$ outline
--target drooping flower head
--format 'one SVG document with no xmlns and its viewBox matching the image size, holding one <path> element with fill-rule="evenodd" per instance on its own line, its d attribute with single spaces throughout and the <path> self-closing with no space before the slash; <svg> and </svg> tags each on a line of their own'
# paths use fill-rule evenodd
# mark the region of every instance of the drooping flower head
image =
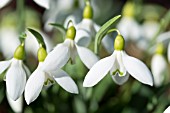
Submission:
<svg viewBox="0 0 170 113">
<path fill-rule="evenodd" d="M 12 59 L 7 61 L 1 61 L 0 64 L 0 74 L 4 72 L 5 72 L 6 87 L 8 96 L 13 100 L 15 101 L 16 100 L 21 96 L 24 90 L 26 82 L 26 75 L 30 74 L 28 69 L 23 63 L 24 55 L 25 57 L 24 41 L 23 42 L 23 43 L 17 47 L 14 53 L 14 55 Z"/>
<path fill-rule="evenodd" d="M 117 84 L 121 85 L 123 84 L 128 80 L 129 76 L 130 75 L 142 83 L 153 86 L 153 83 L 152 76 L 149 70 L 144 63 L 137 59 L 126 54 L 126 53 L 124 50 L 124 43 L 125 43 L 124 39 L 122 35 L 118 34 L 115 40 L 114 44 L 114 48 L 115 50 L 111 56 L 104 58 L 100 60 L 95 64 L 94 65 L 87 74 L 84 80 L 83 85 L 85 87 L 91 87 L 95 85 L 109 72 L 113 80 Z"/>
<path fill-rule="evenodd" d="M 47 70 L 48 67 L 45 66 L 48 66 L 44 64 L 44 60 L 48 57 L 45 47 L 43 47 L 40 43 L 40 47 L 38 51 L 38 59 L 39 63 L 37 68 L 31 75 L 27 82 L 25 89 L 25 99 L 27 103 L 28 104 L 29 104 L 35 100 L 39 95 L 44 85 L 50 85 L 56 82 L 64 89 L 69 92 L 72 93 L 78 93 L 78 89 L 77 86 L 70 76 L 64 71 L 59 68 L 60 69 L 52 70 Z M 39 33 L 35 31 L 31 29 L 30 29 L 31 32 L 36 32 L 36 34 Z M 55 64 L 55 62 L 50 62 L 52 63 L 51 65 Z M 44 46 L 44 41 L 43 44 Z M 39 36 L 41 36 L 40 34 Z"/>
</svg>

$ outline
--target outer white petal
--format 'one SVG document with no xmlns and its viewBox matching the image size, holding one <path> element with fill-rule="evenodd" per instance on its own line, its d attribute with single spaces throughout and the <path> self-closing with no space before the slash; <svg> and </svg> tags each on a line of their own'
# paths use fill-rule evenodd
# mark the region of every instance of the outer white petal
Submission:
<svg viewBox="0 0 170 113">
<path fill-rule="evenodd" d="M 156 54 L 155 54 L 152 59 L 151 62 L 151 69 L 153 74 L 154 82 L 155 86 L 160 86 L 162 83 L 164 79 L 164 73 L 166 70 L 167 65 L 166 61 L 162 55 Z"/>
<path fill-rule="evenodd" d="M 104 58 L 100 60 L 95 64 L 94 65 L 87 74 L 85 78 L 83 83 L 83 87 L 91 87 L 95 85 L 103 78 L 104 78 L 109 71 L 113 65 L 115 61 L 115 59 L 114 55 L 111 55 L 111 56 Z"/>
<path fill-rule="evenodd" d="M 6 82 L 7 92 L 11 99 L 16 100 L 21 96 L 24 90 L 26 82 L 26 73 L 22 66 L 22 62 L 23 63 L 21 60 L 16 60 L 14 57 L 11 64 L 11 65 L 8 70 L 6 74 Z"/>
<path fill-rule="evenodd" d="M 0 64 L 0 74 L 4 72 L 9 66 L 11 64 L 12 60 L 7 60 L 9 61 L 1 61 Z"/>
<path fill-rule="evenodd" d="M 39 95 L 41 91 L 44 84 L 45 78 L 45 71 L 44 73 L 41 69 L 40 70 L 38 66 L 37 68 L 32 74 L 28 80 L 25 88 L 25 99 L 27 104 L 29 104 L 35 100 Z"/>
<path fill-rule="evenodd" d="M 26 73 L 27 77 L 28 79 L 29 77 L 31 74 L 31 73 L 28 67 L 24 64 L 23 63 L 23 67 Z"/>
<path fill-rule="evenodd" d="M 167 109 L 166 107 L 166 110 L 162 113 L 170 113 L 170 107 L 169 105 Z"/>
<path fill-rule="evenodd" d="M 12 109 L 15 113 L 22 113 L 23 107 L 23 96 L 22 96 L 15 101 L 11 99 L 8 95 L 7 93 L 7 98 L 8 102 Z"/>
<path fill-rule="evenodd" d="M 51 76 L 53 76 L 55 80 L 62 88 L 71 93 L 73 93 L 78 94 L 78 90 L 77 86 L 71 77 L 64 71 L 60 69 L 59 69 L 56 71 L 50 72 Z"/>
<path fill-rule="evenodd" d="M 76 48 L 77 46 L 77 50 L 80 58 L 87 68 L 89 69 L 99 60 L 97 56 L 90 50 L 84 47 L 78 46 L 77 44 Z"/>
<path fill-rule="evenodd" d="M 12 0 L 1 0 L 0 5 L 0 9 L 10 2 Z"/>
<path fill-rule="evenodd" d="M 80 46 L 88 47 L 91 41 L 91 38 L 90 33 L 83 29 L 78 29 L 76 33 L 75 42 Z"/>
<path fill-rule="evenodd" d="M 116 75 L 111 75 L 111 76 L 113 80 L 116 84 L 121 85 L 125 83 L 128 79 L 129 78 L 129 74 L 127 72 L 125 76 L 119 76 L 119 74 L 117 72 Z"/>
<path fill-rule="evenodd" d="M 145 64 L 141 61 L 135 58 L 128 55 L 124 52 L 122 52 L 122 55 L 123 63 L 128 73 L 136 79 L 141 82 L 148 85 L 153 86 L 153 81 L 152 76 L 149 70 Z"/>
<path fill-rule="evenodd" d="M 47 56 L 44 62 L 44 69 L 46 72 L 50 71 L 54 71 L 58 69 L 63 67 L 68 61 L 70 57 L 70 47 L 69 49 L 70 43 L 71 43 L 69 39 L 66 39 L 64 43 L 58 44 Z"/>
<path fill-rule="evenodd" d="M 47 9 L 51 8 L 50 7 L 50 0 L 34 0 L 34 2 L 35 2 L 42 7 L 43 7 Z"/>
</svg>

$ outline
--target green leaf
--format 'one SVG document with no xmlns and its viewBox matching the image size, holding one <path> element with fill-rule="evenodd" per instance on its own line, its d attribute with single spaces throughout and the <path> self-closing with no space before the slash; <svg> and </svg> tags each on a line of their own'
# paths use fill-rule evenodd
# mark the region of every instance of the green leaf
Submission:
<svg viewBox="0 0 170 113">
<path fill-rule="evenodd" d="M 117 15 L 119 16 L 116 16 L 105 23 L 100 29 L 97 33 L 95 37 L 95 48 L 94 48 L 96 55 L 98 52 L 98 46 L 101 42 L 102 39 L 107 33 L 111 28 L 114 22 L 121 17 L 121 15 Z"/>
<path fill-rule="evenodd" d="M 63 40 L 66 33 L 67 30 L 63 25 L 55 23 L 51 23 L 48 25 L 51 25 L 58 29 L 63 35 Z"/>
<path fill-rule="evenodd" d="M 19 39 L 21 43 L 25 43 L 24 42 L 27 36 L 25 33 L 26 32 L 24 32 L 20 34 Z"/>
<path fill-rule="evenodd" d="M 43 38 L 41 34 L 35 30 L 31 29 L 32 28 L 27 28 L 35 37 L 40 45 L 44 48 L 46 49 L 46 46 Z"/>
</svg>

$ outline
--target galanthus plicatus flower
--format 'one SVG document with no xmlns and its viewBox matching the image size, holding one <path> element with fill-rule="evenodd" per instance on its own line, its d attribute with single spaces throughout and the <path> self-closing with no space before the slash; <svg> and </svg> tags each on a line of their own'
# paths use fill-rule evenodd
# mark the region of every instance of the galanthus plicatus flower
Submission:
<svg viewBox="0 0 170 113">
<path fill-rule="evenodd" d="M 170 106 L 168 106 L 163 113 L 170 113 Z"/>
<path fill-rule="evenodd" d="M 0 5 L 0 10 L 2 8 L 10 2 L 12 0 L 1 0 Z"/>
<path fill-rule="evenodd" d="M 4 71 L 6 74 L 5 73 L 6 86 L 7 92 L 10 98 L 15 101 L 16 100 L 21 96 L 24 90 L 26 82 L 26 77 L 28 68 L 23 64 L 23 59 L 25 54 L 24 49 L 24 45 L 19 45 L 16 50 L 14 54 L 14 56 L 11 60 L 5 61 L 1 61 L 0 64 L 0 73 L 1 75 Z"/>
<path fill-rule="evenodd" d="M 144 63 L 137 59 L 126 54 L 127 53 L 123 50 L 124 48 L 124 38 L 121 36 L 123 35 L 118 35 L 115 40 L 114 44 L 114 48 L 115 50 L 111 56 L 104 58 L 100 60 L 95 64 L 94 65 L 87 74 L 84 80 L 83 85 L 85 87 L 91 87 L 97 84 L 101 79 L 105 77 L 108 72 L 110 71 L 110 74 L 113 80 L 116 83 L 120 85 L 121 85 L 127 81 L 129 77 L 129 74 L 136 79 L 142 83 L 153 86 L 153 83 L 152 76 L 149 70 Z"/>
<path fill-rule="evenodd" d="M 78 45 L 86 47 L 88 47 L 90 43 L 91 43 L 93 39 L 94 40 L 96 33 L 99 31 L 100 27 L 100 26 L 95 23 L 92 18 L 93 18 L 93 10 L 89 2 L 88 0 L 86 3 L 86 5 L 84 9 L 83 15 L 83 19 L 80 23 L 76 25 L 77 32 L 76 34 L 75 41 Z M 102 43 L 103 45 L 108 52 L 111 53 L 113 52 L 113 43 L 110 42 L 113 42 L 113 39 L 107 35 L 103 38 Z"/>
<path fill-rule="evenodd" d="M 165 59 L 163 55 L 163 46 L 162 44 L 158 44 L 157 48 L 156 53 L 152 58 L 151 63 L 151 70 L 153 75 L 154 81 L 154 85 L 157 87 L 161 86 L 163 82 L 165 77 L 165 73 L 167 69 L 167 64 Z"/>
<path fill-rule="evenodd" d="M 31 75 L 27 82 L 25 89 L 25 99 L 27 103 L 28 104 L 29 104 L 35 100 L 39 95 L 44 85 L 49 85 L 54 83 L 55 80 L 62 88 L 71 93 L 73 93 L 78 94 L 78 90 L 77 86 L 70 76 L 67 73 L 60 69 L 53 71 L 45 71 L 46 67 L 44 64 L 44 59 L 45 59 L 47 55 L 46 50 L 42 47 L 40 47 L 38 51 L 38 56 L 39 64 L 37 68 Z M 53 63 L 55 63 L 54 61 Z"/>
<path fill-rule="evenodd" d="M 141 37 L 141 30 L 140 26 L 136 21 L 134 18 L 135 5 L 133 3 L 127 2 L 124 7 L 123 10 L 123 14 L 122 14 L 123 16 L 120 21 L 117 25 L 117 27 L 125 38 L 125 40 L 129 40 L 136 41 Z"/>
<path fill-rule="evenodd" d="M 23 96 L 22 96 L 15 101 L 11 99 L 8 95 L 7 93 L 7 99 L 10 106 L 15 113 L 22 113 L 23 107 Z"/>
<path fill-rule="evenodd" d="M 81 60 L 85 65 L 86 67 L 90 69 L 93 65 L 95 63 L 98 61 L 98 58 L 93 52 L 86 48 L 78 45 L 74 42 L 74 39 L 76 34 L 76 30 L 74 26 L 70 24 L 69 25 L 68 29 L 66 33 L 66 38 L 64 42 L 60 44 L 57 45 L 47 56 L 47 57 L 44 62 L 44 65 L 46 65 L 46 69 L 44 70 L 53 71 L 61 68 L 68 62 L 69 58 L 74 64 L 76 56 L 79 55 L 79 56 Z"/>
</svg>

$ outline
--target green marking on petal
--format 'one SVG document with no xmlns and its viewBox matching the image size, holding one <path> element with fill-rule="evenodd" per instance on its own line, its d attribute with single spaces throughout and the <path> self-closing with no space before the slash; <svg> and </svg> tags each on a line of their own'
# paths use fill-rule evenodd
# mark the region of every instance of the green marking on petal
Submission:
<svg viewBox="0 0 170 113">
<path fill-rule="evenodd" d="M 54 80 L 52 80 L 48 78 L 44 83 L 45 86 L 47 86 L 51 84 L 54 84 Z"/>
<path fill-rule="evenodd" d="M 112 75 L 116 75 L 116 73 L 119 73 L 121 77 L 122 76 L 123 76 L 124 73 L 122 72 L 118 69 L 112 73 Z"/>
</svg>

